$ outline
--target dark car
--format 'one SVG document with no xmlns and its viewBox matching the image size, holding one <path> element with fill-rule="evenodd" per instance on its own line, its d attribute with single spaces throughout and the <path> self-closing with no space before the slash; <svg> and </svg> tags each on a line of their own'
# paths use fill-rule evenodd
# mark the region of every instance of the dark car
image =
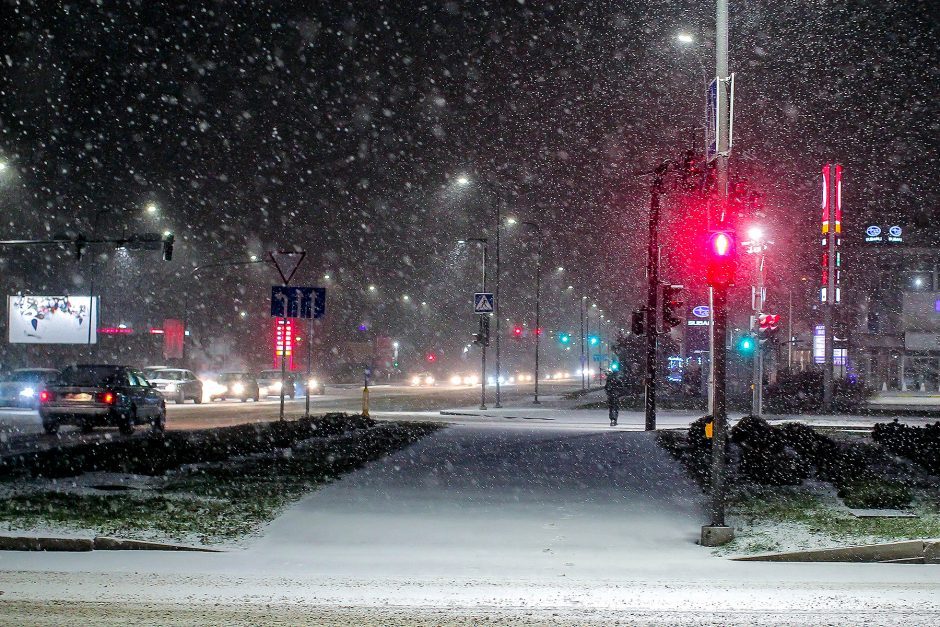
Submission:
<svg viewBox="0 0 940 627">
<path fill-rule="evenodd" d="M 40 394 L 39 411 L 44 430 L 49 434 L 55 434 L 62 424 L 78 425 L 83 432 L 89 432 L 96 426 L 117 426 L 123 434 L 131 434 L 137 424 L 151 424 L 153 431 L 165 431 L 166 419 L 165 401 L 162 396 L 147 380 L 142 373 L 130 367 L 117 365 L 74 365 L 64 368 L 56 380 L 48 385 Z"/>
<path fill-rule="evenodd" d="M 187 399 L 191 399 L 198 404 L 202 402 L 203 396 L 203 384 L 191 370 L 172 368 L 161 368 L 145 370 L 145 374 L 149 382 L 168 400 L 172 400 L 179 404 L 184 403 Z"/>
<path fill-rule="evenodd" d="M 29 369 L 18 369 L 0 379 L 0 406 L 6 406 L 30 408 L 38 408 L 39 395 L 49 382 L 55 379 L 59 375 L 59 370 L 44 368 L 33 368 Z"/>
<path fill-rule="evenodd" d="M 266 370 L 260 372 L 257 378 L 257 382 L 262 396 L 280 396 L 281 388 L 281 370 Z M 294 373 L 288 372 L 285 375 L 285 386 L 284 391 L 286 396 L 293 399 L 296 394 L 297 377 Z"/>
<path fill-rule="evenodd" d="M 259 387 L 258 383 L 254 376 L 246 372 L 227 372 L 221 374 L 218 378 L 218 389 L 212 393 L 211 400 L 223 399 L 240 399 L 243 403 L 249 399 L 258 401 L 260 396 Z"/>
</svg>

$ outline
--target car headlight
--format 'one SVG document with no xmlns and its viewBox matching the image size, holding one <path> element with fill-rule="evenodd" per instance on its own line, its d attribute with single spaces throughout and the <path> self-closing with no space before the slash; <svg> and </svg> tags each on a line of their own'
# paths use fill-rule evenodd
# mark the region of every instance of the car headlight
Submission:
<svg viewBox="0 0 940 627">
<path fill-rule="evenodd" d="M 29 398 L 35 397 L 35 390 L 30 387 L 26 387 L 19 392 L 19 396 Z"/>
<path fill-rule="evenodd" d="M 318 381 L 314 378 L 312 378 L 307 381 L 307 384 L 308 388 L 317 388 L 318 386 Z"/>
<path fill-rule="evenodd" d="M 245 389 L 243 384 L 239 383 L 235 383 L 230 388 L 233 393 L 237 394 L 241 394 L 243 393 Z"/>
<path fill-rule="evenodd" d="M 167 392 L 175 392 L 177 389 L 177 384 L 171 383 L 170 383 L 166 385 L 165 390 Z"/>
<path fill-rule="evenodd" d="M 412 385 L 420 385 L 421 381 L 421 378 L 418 376 L 414 376 L 411 381 Z"/>
<path fill-rule="evenodd" d="M 453 385 L 460 385 L 462 382 L 462 377 L 459 375 L 453 375 L 450 379 L 450 384 Z"/>
<path fill-rule="evenodd" d="M 426 379 L 426 384 L 430 384 L 428 385 L 434 384 L 435 380 L 434 377 L 430 376 L 429 375 Z"/>
<path fill-rule="evenodd" d="M 282 385 L 280 381 L 274 381 L 267 386 L 271 390 L 279 391 L 281 389 Z"/>
</svg>

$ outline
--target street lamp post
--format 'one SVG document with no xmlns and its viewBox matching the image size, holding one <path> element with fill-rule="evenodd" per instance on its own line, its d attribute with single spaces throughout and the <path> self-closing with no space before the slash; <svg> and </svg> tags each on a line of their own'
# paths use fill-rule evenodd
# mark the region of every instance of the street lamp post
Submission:
<svg viewBox="0 0 940 627">
<path fill-rule="evenodd" d="M 539 354 L 541 330 L 540 321 L 540 281 L 543 243 L 542 230 L 540 225 L 534 222 L 526 221 L 521 224 L 528 226 L 536 230 L 537 236 L 536 284 L 535 323 L 535 363 L 534 386 L 534 397 L 533 404 L 541 404 L 538 398 L 539 382 Z"/>
<path fill-rule="evenodd" d="M 581 350 L 580 365 L 580 371 L 582 386 L 582 391 L 586 390 L 585 373 L 585 314 L 586 296 L 583 296 L 579 299 L 580 329 L 581 336 L 580 337 Z"/>
</svg>

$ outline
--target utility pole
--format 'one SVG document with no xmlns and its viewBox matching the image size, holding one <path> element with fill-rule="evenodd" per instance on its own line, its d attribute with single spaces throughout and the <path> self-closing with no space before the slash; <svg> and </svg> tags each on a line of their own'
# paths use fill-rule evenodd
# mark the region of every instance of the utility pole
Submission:
<svg viewBox="0 0 940 627">
<path fill-rule="evenodd" d="M 710 385 L 713 427 L 712 451 L 710 524 L 701 528 L 701 544 L 705 546 L 717 546 L 728 542 L 734 538 L 733 529 L 725 525 L 725 457 L 727 442 L 727 422 L 725 396 L 726 371 L 727 305 L 727 285 L 712 285 L 712 311 L 713 329 L 710 346 L 712 378 Z M 716 70 L 718 121 L 716 155 L 719 215 L 717 220 L 711 220 L 710 224 L 724 225 L 728 201 L 728 162 L 731 141 L 730 84 L 728 52 L 728 0 L 716 0 Z"/>
<path fill-rule="evenodd" d="M 537 236 L 536 281 L 535 325 L 535 364 L 534 397 L 533 404 L 541 404 L 538 398 L 539 382 L 539 356 L 541 329 L 540 324 L 540 284 L 542 253 L 543 242 L 541 226 L 535 222 L 527 221 L 522 223 L 535 229 Z"/>
<path fill-rule="evenodd" d="M 658 299 L 659 285 L 658 258 L 659 252 L 658 239 L 660 196 L 663 192 L 664 178 L 670 166 L 670 162 L 666 161 L 652 172 L 651 194 L 648 231 L 647 290 L 646 323 L 646 366 L 645 389 L 645 430 L 651 431 L 656 429 L 656 366 L 658 331 Z"/>
<path fill-rule="evenodd" d="M 494 313 L 496 320 L 495 370 L 496 370 L 495 386 L 496 390 L 495 395 L 495 408 L 501 408 L 500 383 L 501 374 L 500 353 L 501 334 L 500 329 L 501 325 L 500 316 L 500 242 L 502 194 L 497 192 L 496 205 L 495 262 L 495 294 Z"/>
<path fill-rule="evenodd" d="M 789 301 L 788 316 L 788 355 L 787 370 L 789 374 L 792 369 L 793 345 L 794 344 L 793 331 L 793 307 L 792 288 L 788 290 Z"/>
</svg>

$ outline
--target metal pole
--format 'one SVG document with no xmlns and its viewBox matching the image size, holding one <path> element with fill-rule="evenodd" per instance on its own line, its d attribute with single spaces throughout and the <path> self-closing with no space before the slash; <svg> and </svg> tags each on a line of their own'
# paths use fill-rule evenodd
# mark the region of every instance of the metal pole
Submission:
<svg viewBox="0 0 940 627">
<path fill-rule="evenodd" d="M 789 300 L 788 323 L 788 374 L 792 369 L 793 343 L 793 309 L 792 288 L 788 290 Z"/>
<path fill-rule="evenodd" d="M 538 243 L 536 273 L 536 299 L 535 322 L 536 329 L 535 344 L 535 366 L 534 397 L 533 404 L 541 404 L 538 398 L 539 386 L 539 356 L 541 329 L 540 324 L 540 275 L 542 255 L 542 232 L 540 227 L 537 227 Z"/>
<path fill-rule="evenodd" d="M 823 393 L 823 411 L 828 412 L 832 411 L 833 391 L 834 347 L 834 309 L 836 297 L 836 273 L 835 269 L 836 253 L 836 192 L 834 185 L 836 179 L 835 164 L 831 164 L 829 168 L 828 184 L 829 188 L 826 196 L 828 221 L 827 236 L 826 301 L 824 305 L 825 326 L 824 335 L 824 370 Z"/>
<path fill-rule="evenodd" d="M 711 526 L 725 527 L 725 453 L 727 438 L 726 393 L 726 344 L 725 340 L 727 325 L 727 287 L 714 287 L 715 323 L 715 397 L 714 401 L 712 461 L 711 478 Z"/>
<path fill-rule="evenodd" d="M 764 287 L 764 278 L 763 274 L 764 258 L 763 248 L 757 252 L 756 263 L 757 278 L 753 303 L 754 313 L 755 341 L 752 374 L 752 416 L 762 416 L 762 369 L 763 361 L 759 322 L 759 316 L 763 313 L 764 303 L 763 297 Z M 758 246 L 764 246 L 760 242 Z"/>
<path fill-rule="evenodd" d="M 500 328 L 501 324 L 500 315 L 500 242 L 501 220 L 501 209 L 502 195 L 498 193 L 496 203 L 496 230 L 495 234 L 496 238 L 495 283 L 495 293 L 494 314 L 496 318 L 496 332 L 495 363 L 496 377 L 495 384 L 496 388 L 495 397 L 495 408 L 501 408 L 500 383 L 501 372 L 500 361 L 500 347 L 501 337 Z"/>
<path fill-rule="evenodd" d="M 304 384 L 305 392 L 305 416 L 310 417 L 310 382 L 312 375 L 312 360 L 313 328 L 314 321 L 311 317 L 308 321 L 308 335 L 307 376 Z"/>
<path fill-rule="evenodd" d="M 727 438 L 726 392 L 727 338 L 727 286 L 712 286 L 712 314 L 713 326 L 710 338 L 713 374 L 710 389 L 713 423 L 711 486 L 711 524 L 702 527 L 701 544 L 705 546 L 715 546 L 727 543 L 734 538 L 733 530 L 725 525 L 725 458 Z M 718 95 L 719 127 L 717 153 L 717 179 L 719 203 L 719 215 L 717 220 L 710 220 L 710 224 L 724 225 L 727 206 L 728 178 L 728 159 L 730 139 L 730 119 L 729 94 L 727 89 L 728 67 L 728 0 L 717 0 L 716 11 L 716 73 L 718 80 Z"/>
<path fill-rule="evenodd" d="M 651 196 L 649 218 L 647 278 L 648 288 L 646 314 L 646 345 L 645 430 L 650 431 L 656 429 L 656 377 L 658 292 L 659 288 L 658 269 L 658 244 L 659 196 L 662 190 L 663 174 L 662 169 L 657 169 L 651 187 Z"/>
<path fill-rule="evenodd" d="M 480 409 L 485 410 L 487 409 L 485 400 L 486 396 L 486 355 L 489 336 L 489 321 L 486 315 L 479 316 L 479 328 L 480 332 L 483 336 L 481 344 L 481 400 Z M 486 239 L 482 240 L 483 247 L 482 291 L 486 293 L 488 243 Z"/>
<path fill-rule="evenodd" d="M 581 346 L 580 367 L 580 371 L 582 387 L 582 391 L 586 390 L 585 373 L 585 316 L 584 312 L 585 302 L 585 298 L 583 295 L 579 300 L 580 328 L 580 342 Z"/>
</svg>

